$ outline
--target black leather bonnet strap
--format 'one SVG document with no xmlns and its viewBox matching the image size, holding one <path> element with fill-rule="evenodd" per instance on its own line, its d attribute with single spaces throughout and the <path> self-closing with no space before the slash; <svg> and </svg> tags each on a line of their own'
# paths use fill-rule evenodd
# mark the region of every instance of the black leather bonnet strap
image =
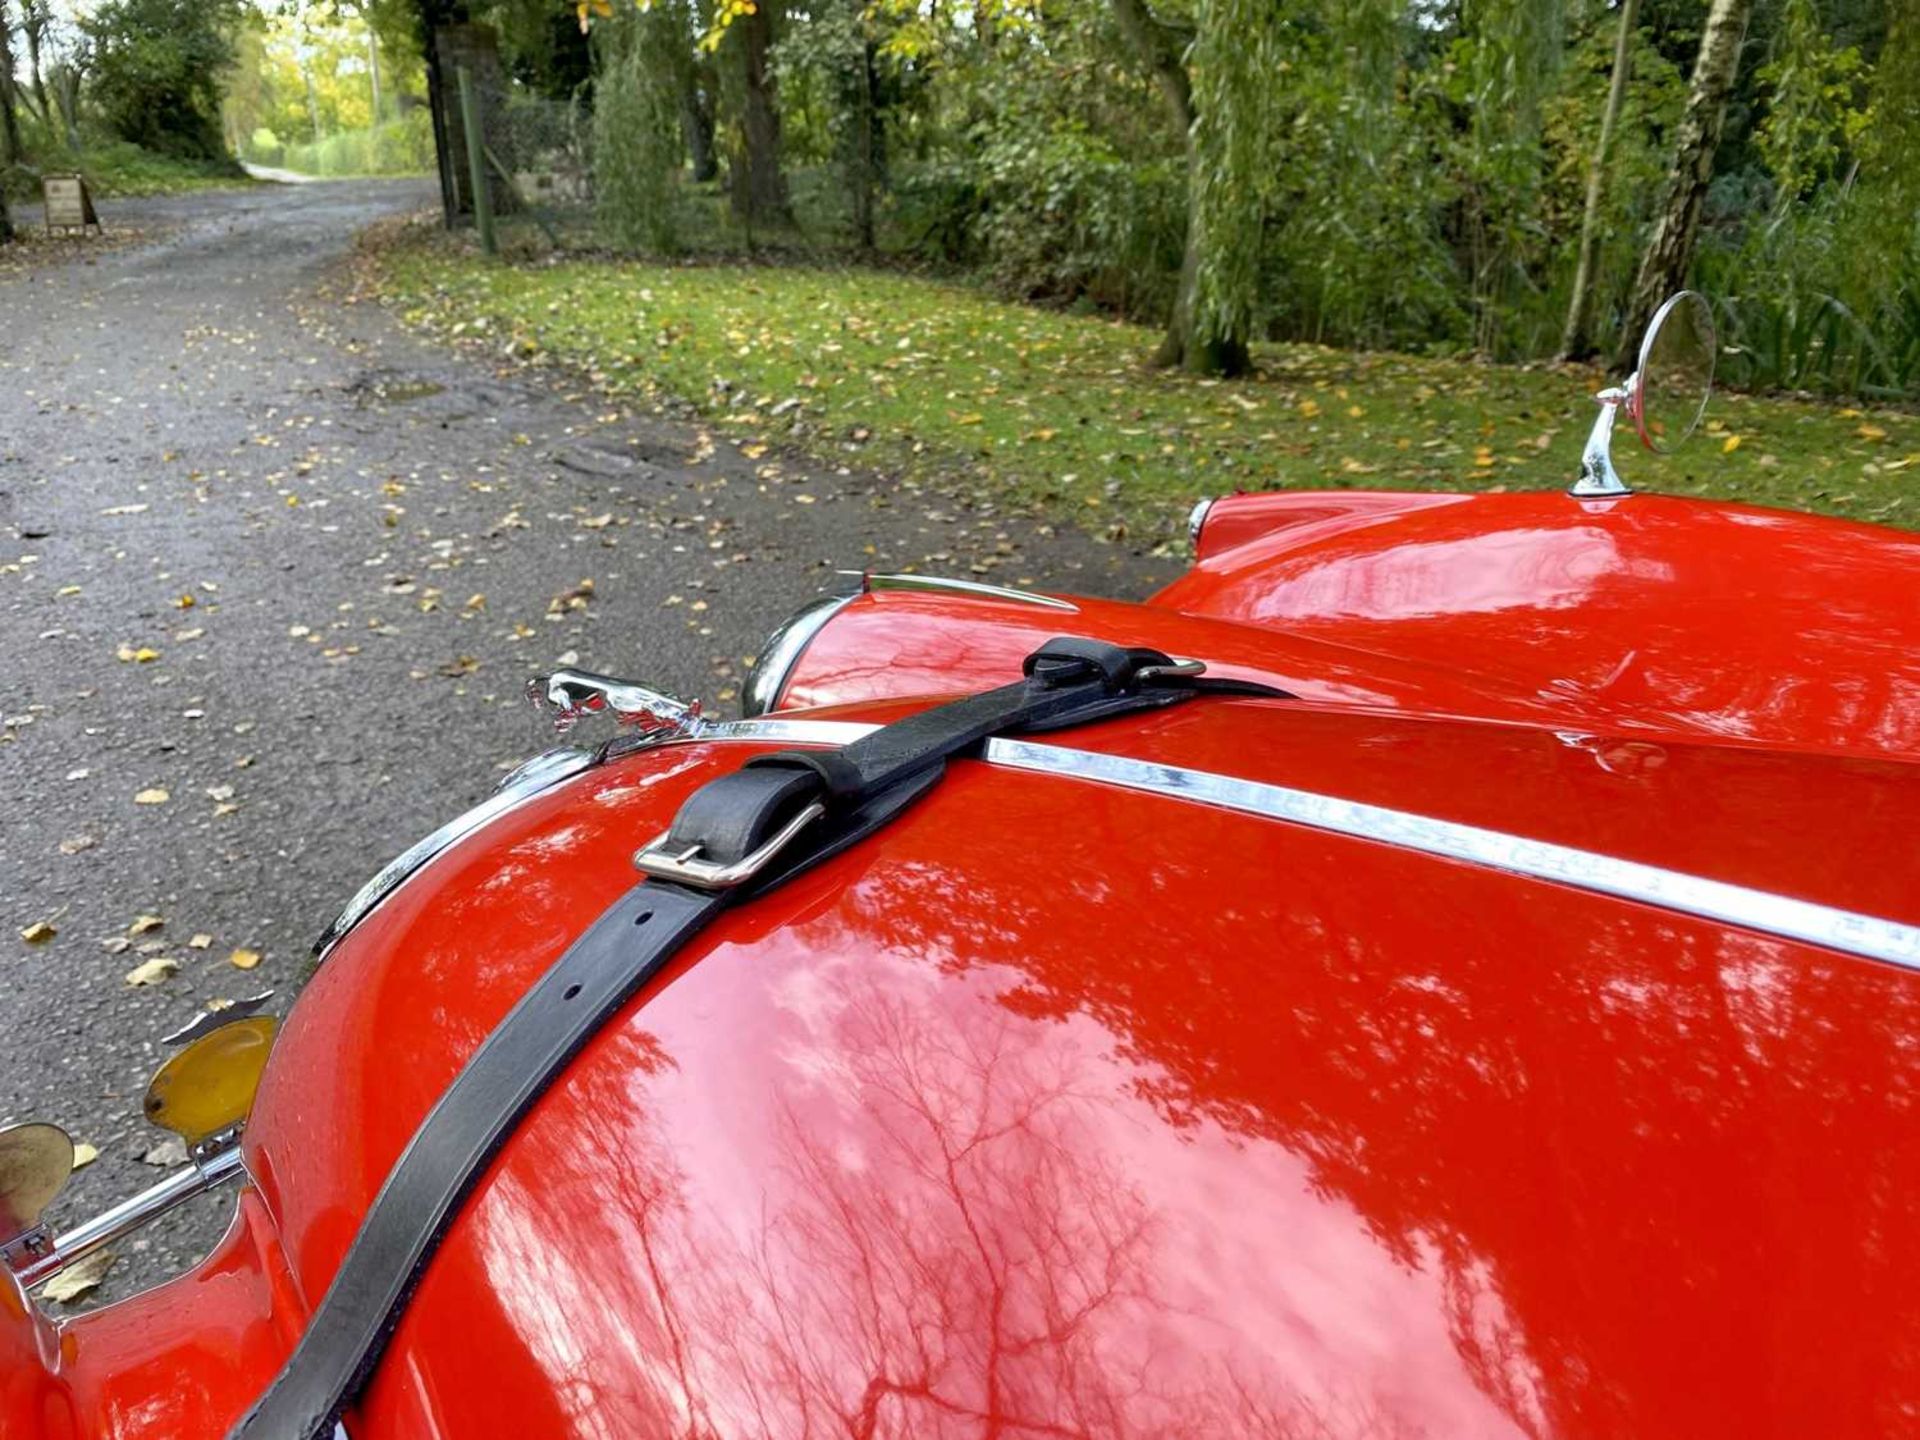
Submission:
<svg viewBox="0 0 1920 1440">
<path fill-rule="evenodd" d="M 886 823 L 938 781 L 948 759 L 969 753 L 992 735 L 1051 729 L 1178 702 L 1203 690 L 1280 695 L 1271 688 L 1195 679 L 1199 667 L 1153 652 L 1070 638 L 1052 641 L 1027 659 L 1023 681 L 936 707 L 880 729 L 837 752 L 780 752 L 710 782 L 688 797 L 669 831 L 636 853 L 635 864 L 649 877 L 610 907 L 524 995 L 468 1060 L 416 1131 L 374 1199 L 342 1264 L 280 1374 L 229 1433 L 230 1440 L 325 1440 L 378 1362 L 415 1286 L 460 1206 L 525 1114 L 580 1050 L 682 947 L 720 912 L 841 851 Z"/>
</svg>

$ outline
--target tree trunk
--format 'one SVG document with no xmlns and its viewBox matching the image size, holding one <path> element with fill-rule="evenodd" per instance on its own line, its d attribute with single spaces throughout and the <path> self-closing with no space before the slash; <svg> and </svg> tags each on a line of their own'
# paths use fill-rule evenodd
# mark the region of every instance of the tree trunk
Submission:
<svg viewBox="0 0 1920 1440">
<path fill-rule="evenodd" d="M 1626 363 L 1657 306 L 1667 294 L 1684 286 L 1692 259 L 1703 204 L 1711 180 L 1716 149 L 1723 130 L 1728 98 L 1737 77 L 1740 52 L 1755 0 L 1711 0 L 1661 210 L 1639 271 L 1616 353 L 1616 363 Z"/>
<path fill-rule="evenodd" d="M 7 206 L 4 189 L 0 186 L 0 243 L 5 243 L 14 239 L 14 233 Z"/>
<path fill-rule="evenodd" d="M 79 93 L 83 73 L 70 61 L 56 67 L 54 72 L 53 91 L 68 149 L 75 155 L 81 154 L 82 144 L 78 126 Z"/>
<path fill-rule="evenodd" d="M 1605 171 L 1628 79 L 1631 57 L 1631 44 L 1640 0 L 1622 0 L 1608 99 L 1603 114 L 1597 148 L 1593 156 L 1587 184 L 1576 275 L 1561 347 L 1561 360 L 1586 359 L 1594 350 L 1590 335 L 1591 298 L 1599 245 L 1601 205 Z"/>
<path fill-rule="evenodd" d="M 8 165 L 17 164 L 24 158 L 16 110 L 15 83 L 15 63 L 11 48 L 9 15 L 5 0 L 0 0 L 0 143 L 4 144 L 4 160 Z"/>
<path fill-rule="evenodd" d="M 775 80 L 768 61 L 773 39 L 772 5 L 763 0 L 734 24 L 741 32 L 740 48 L 745 94 L 743 124 L 744 160 L 734 178 L 733 202 L 737 215 L 749 225 L 791 221 L 790 205 L 780 157 L 780 125 Z"/>
<path fill-rule="evenodd" d="M 369 27 L 367 37 L 370 87 L 371 125 L 378 126 L 381 122 L 383 97 L 382 92 L 382 80 L 377 37 Z"/>
<path fill-rule="evenodd" d="M 51 128 L 53 119 L 42 67 L 42 43 L 48 18 L 45 0 L 23 0 L 21 30 L 27 45 L 31 90 L 38 116 L 42 123 Z"/>
<path fill-rule="evenodd" d="M 715 149 L 715 127 L 711 100 L 712 88 L 702 86 L 702 66 L 690 60 L 680 66 L 678 76 L 681 127 L 694 180 L 698 184 L 710 181 L 719 173 Z"/>
<path fill-rule="evenodd" d="M 318 109 L 315 84 L 310 70 L 304 60 L 301 65 L 301 73 L 305 89 L 306 106 L 314 143 L 317 147 L 323 138 Z"/>
<path fill-rule="evenodd" d="M 847 156 L 848 177 L 857 242 L 868 253 L 876 249 L 875 203 L 884 164 L 884 142 L 877 46 L 870 39 L 862 44 L 858 73 L 850 79 L 856 113 Z"/>
</svg>

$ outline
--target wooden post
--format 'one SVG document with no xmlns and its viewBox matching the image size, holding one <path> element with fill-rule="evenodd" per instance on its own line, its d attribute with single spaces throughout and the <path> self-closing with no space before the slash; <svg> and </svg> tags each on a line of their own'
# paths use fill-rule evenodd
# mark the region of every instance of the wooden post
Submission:
<svg viewBox="0 0 1920 1440">
<path fill-rule="evenodd" d="M 490 186 L 476 100 L 469 70 L 464 64 L 456 68 L 465 144 L 467 152 L 474 210 L 482 250 L 489 256 L 497 254 Z"/>
</svg>

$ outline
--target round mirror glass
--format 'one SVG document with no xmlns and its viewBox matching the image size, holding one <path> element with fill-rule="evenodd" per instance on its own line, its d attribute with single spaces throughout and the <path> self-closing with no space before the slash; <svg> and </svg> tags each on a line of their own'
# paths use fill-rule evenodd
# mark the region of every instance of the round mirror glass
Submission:
<svg viewBox="0 0 1920 1440">
<path fill-rule="evenodd" d="M 1640 436 L 1647 447 L 1660 452 L 1670 452 L 1693 433 L 1703 415 L 1711 387 L 1716 349 L 1711 307 L 1699 292 L 1682 291 L 1665 300 L 1651 321 L 1640 352 L 1633 394 L 1633 411 Z"/>
</svg>

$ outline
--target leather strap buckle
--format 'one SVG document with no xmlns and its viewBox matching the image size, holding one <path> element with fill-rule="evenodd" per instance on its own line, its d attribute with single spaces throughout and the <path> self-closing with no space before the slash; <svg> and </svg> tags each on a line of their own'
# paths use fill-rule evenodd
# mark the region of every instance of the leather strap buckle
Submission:
<svg viewBox="0 0 1920 1440">
<path fill-rule="evenodd" d="M 676 852 L 667 849 L 672 832 L 664 832 L 635 853 L 632 864 L 649 877 L 707 891 L 734 889 L 757 876 L 805 827 L 824 814 L 827 806 L 818 801 L 808 804 L 782 825 L 767 841 L 735 862 L 723 863 L 698 858 L 706 847 L 697 842 Z"/>
</svg>

